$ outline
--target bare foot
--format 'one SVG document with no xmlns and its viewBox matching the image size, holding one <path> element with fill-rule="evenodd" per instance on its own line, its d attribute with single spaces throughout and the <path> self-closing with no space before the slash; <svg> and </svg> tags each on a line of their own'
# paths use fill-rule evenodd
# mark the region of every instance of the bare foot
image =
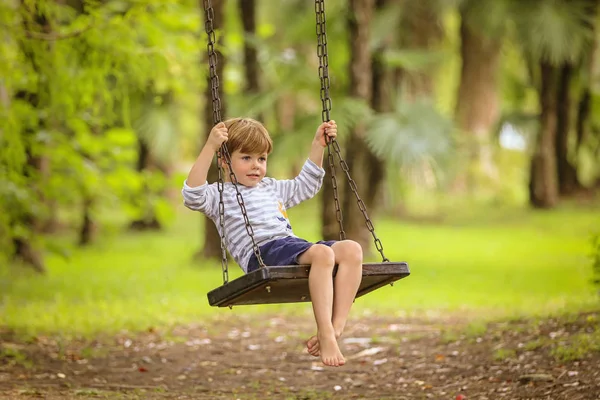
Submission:
<svg viewBox="0 0 600 400">
<path fill-rule="evenodd" d="M 307 349 L 309 354 L 317 358 L 320 354 L 320 350 L 319 341 L 317 335 L 313 335 L 306 343 Z"/>
<path fill-rule="evenodd" d="M 318 357 L 320 354 L 320 348 L 319 341 L 317 335 L 315 335 L 308 339 L 306 343 L 308 353 L 314 357 Z M 342 331 L 335 330 L 335 335 L 336 339 L 340 338 L 342 334 Z"/>
<path fill-rule="evenodd" d="M 319 333 L 317 335 L 320 349 L 320 353 L 321 359 L 324 364 L 328 366 L 340 366 L 345 364 L 345 360 L 338 346 L 335 334 L 327 335 Z"/>
</svg>

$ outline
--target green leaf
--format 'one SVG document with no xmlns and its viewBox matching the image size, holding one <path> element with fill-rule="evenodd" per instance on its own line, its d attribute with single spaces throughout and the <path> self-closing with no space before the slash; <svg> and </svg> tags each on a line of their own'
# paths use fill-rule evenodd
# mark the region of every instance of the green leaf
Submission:
<svg viewBox="0 0 600 400">
<path fill-rule="evenodd" d="M 517 40 L 523 47 L 526 54 L 530 55 L 535 59 L 545 61 L 557 65 L 567 62 L 577 62 L 589 46 L 589 42 L 593 39 L 594 13 L 591 12 L 589 2 L 582 0 L 561 1 L 557 0 L 533 0 L 526 2 L 513 0 L 513 14 L 518 34 Z"/>
<path fill-rule="evenodd" d="M 391 67 L 395 67 L 404 69 L 408 71 L 417 72 L 422 71 L 430 67 L 438 64 L 444 61 L 448 56 L 447 52 L 443 50 L 439 50 L 435 51 L 431 50 L 390 50 L 385 51 L 383 55 L 383 59 L 386 64 Z"/>
<path fill-rule="evenodd" d="M 453 128 L 452 123 L 427 102 L 419 101 L 414 103 L 404 103 L 399 105 L 394 113 L 383 114 L 375 116 L 370 122 L 369 132 L 366 141 L 373 152 L 384 160 L 392 162 L 401 167 L 412 167 L 419 166 L 423 161 L 435 166 L 445 161 L 453 151 L 453 142 L 451 135 Z"/>
</svg>

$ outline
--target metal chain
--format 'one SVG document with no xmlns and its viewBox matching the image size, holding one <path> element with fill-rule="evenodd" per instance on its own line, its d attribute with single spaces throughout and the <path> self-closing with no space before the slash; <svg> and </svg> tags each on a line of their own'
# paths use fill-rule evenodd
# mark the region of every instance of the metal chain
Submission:
<svg viewBox="0 0 600 400">
<path fill-rule="evenodd" d="M 223 199 L 224 185 L 222 166 L 223 158 L 228 166 L 230 179 L 236 191 L 236 198 L 244 219 L 246 230 L 252 241 L 253 250 L 260 267 L 265 267 L 259 248 L 255 240 L 252 226 L 250 224 L 242 195 L 239 190 L 237 178 L 233 172 L 231 165 L 230 156 L 225 144 L 223 144 L 217 153 L 218 171 L 218 180 L 217 185 L 219 193 L 219 222 L 221 230 L 221 243 L 223 282 L 224 284 L 228 283 L 228 264 L 225 243 L 224 214 L 224 203 Z M 206 15 L 205 28 L 208 38 L 207 50 L 208 52 L 212 105 L 213 111 L 213 123 L 215 125 L 221 122 L 221 103 L 219 95 L 219 79 L 217 73 L 217 57 L 214 47 L 216 40 L 213 23 L 214 17 L 214 11 L 211 0 L 204 0 L 204 7 Z"/>
<path fill-rule="evenodd" d="M 325 9 L 324 0 L 315 0 L 316 27 L 317 39 L 317 54 L 319 58 L 319 74 L 321 85 L 320 93 L 322 104 L 322 122 L 330 122 L 331 100 L 329 94 L 330 83 L 328 71 L 328 65 L 327 42 L 326 30 Z M 328 153 L 328 159 L 330 170 L 336 214 L 336 217 L 340 230 L 339 234 L 340 240 L 346 240 L 346 235 L 343 226 L 343 215 L 341 209 L 339 200 L 338 189 L 335 166 L 333 154 L 331 150 L 331 142 L 336 140 L 330 140 L 326 135 L 326 141 Z"/>
<path fill-rule="evenodd" d="M 217 184 L 219 195 L 219 214 L 220 234 L 221 262 L 223 279 L 224 285 L 229 281 L 228 268 L 228 263 L 225 242 L 224 215 L 224 201 L 223 197 L 224 187 L 224 183 L 222 174 L 221 161 L 221 157 L 220 152 L 217 153 L 218 173 L 218 179 Z"/>
<path fill-rule="evenodd" d="M 350 174 L 349 168 L 345 160 L 343 159 L 339 145 L 337 141 L 333 141 L 333 146 L 335 150 L 340 161 L 341 168 L 345 172 L 349 185 L 355 196 L 357 201 L 358 206 L 364 217 L 366 225 L 371 234 L 372 234 L 375 245 L 381 256 L 383 262 L 389 262 L 389 260 L 384 254 L 383 250 L 383 246 L 380 240 L 377 236 L 374 230 L 374 226 L 371 220 L 368 215 L 365 203 L 363 201 L 360 197 L 358 191 L 357 186 L 355 182 L 352 178 Z"/>
<path fill-rule="evenodd" d="M 327 141 L 329 165 L 332 172 L 332 180 L 334 191 L 334 198 L 336 209 L 336 215 L 340 228 L 340 240 L 345 239 L 346 235 L 343 229 L 342 223 L 343 219 L 339 203 L 333 158 L 330 147 L 333 146 L 336 153 L 340 161 L 340 165 L 346 176 L 351 189 L 355 196 L 359 207 L 365 219 L 366 225 L 373 237 L 375 245 L 385 263 L 389 261 L 384 255 L 382 243 L 375 233 L 373 224 L 367 213 L 366 206 L 359 195 L 355 181 L 351 177 L 348 165 L 342 156 L 338 142 L 334 139 Z M 323 123 L 329 121 L 331 106 L 331 100 L 329 96 L 329 90 L 330 84 L 328 72 L 328 63 L 326 29 L 325 10 L 324 0 L 315 0 L 315 7 L 317 26 L 317 37 L 318 41 L 317 52 L 319 59 L 319 75 L 321 82 L 321 98 L 323 107 L 322 116 Z"/>
</svg>

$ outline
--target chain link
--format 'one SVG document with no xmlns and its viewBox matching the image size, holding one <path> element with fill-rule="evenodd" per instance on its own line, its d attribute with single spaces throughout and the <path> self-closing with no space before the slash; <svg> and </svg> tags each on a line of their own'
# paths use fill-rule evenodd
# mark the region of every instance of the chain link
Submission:
<svg viewBox="0 0 600 400">
<path fill-rule="evenodd" d="M 337 220 L 340 227 L 340 240 L 346 239 L 346 234 L 343 228 L 343 217 L 339 202 L 337 180 L 335 174 L 335 167 L 331 147 L 332 145 L 340 161 L 340 165 L 346 176 L 351 189 L 355 196 L 360 210 L 365 218 L 366 225 L 373 237 L 375 245 L 385 263 L 389 261 L 384 255 L 382 243 L 375 233 L 373 224 L 368 215 L 366 207 L 358 192 L 356 183 L 351 177 L 347 163 L 342 157 L 341 150 L 337 141 L 333 139 L 327 141 L 329 166 L 330 166 Z M 328 61 L 325 10 L 324 0 L 315 0 L 315 8 L 317 28 L 317 54 L 319 58 L 319 75 L 321 83 L 322 119 L 324 123 L 330 121 L 331 101 L 329 94 L 330 82 L 328 71 Z"/>
<path fill-rule="evenodd" d="M 244 219 L 246 230 L 252 241 L 253 250 L 260 267 L 265 267 L 260 251 L 254 237 L 254 232 L 247 215 L 247 213 L 242 194 L 239 191 L 237 178 L 233 172 L 231 165 L 230 156 L 226 146 L 223 144 L 217 153 L 218 173 L 218 180 L 217 185 L 219 193 L 219 218 L 221 246 L 223 282 L 224 284 L 228 283 L 229 278 L 228 273 L 228 263 L 225 242 L 224 215 L 224 202 L 223 198 L 224 184 L 222 166 L 223 159 L 228 166 L 230 179 L 236 191 L 236 198 Z M 216 36 L 214 30 L 214 11 L 211 0 L 204 0 L 204 7 L 206 16 L 205 27 L 208 38 L 207 50 L 208 54 L 212 104 L 213 114 L 213 124 L 215 125 L 221 122 L 221 101 L 219 95 L 219 79 L 217 73 L 217 57 L 214 47 L 216 40 Z"/>
</svg>

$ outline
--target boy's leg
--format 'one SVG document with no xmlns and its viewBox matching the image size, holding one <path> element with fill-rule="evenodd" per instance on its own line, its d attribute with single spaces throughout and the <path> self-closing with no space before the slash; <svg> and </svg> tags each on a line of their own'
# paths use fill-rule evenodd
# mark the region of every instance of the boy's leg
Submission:
<svg viewBox="0 0 600 400">
<path fill-rule="evenodd" d="M 361 246 L 356 241 L 344 240 L 331 245 L 335 255 L 335 261 L 338 265 L 338 269 L 334 283 L 334 302 L 332 323 L 336 332 L 338 338 L 342 335 L 351 308 L 362 280 L 362 271 L 363 255 Z"/>
<path fill-rule="evenodd" d="M 340 337 L 344 329 L 349 313 L 362 279 L 362 268 L 363 256 L 361 246 L 356 242 L 349 240 L 345 240 L 333 244 L 331 248 L 335 256 L 335 263 L 338 264 L 338 269 L 334 283 L 334 297 L 332 317 L 332 324 L 335 330 L 336 338 Z M 317 337 L 314 336 L 307 341 L 307 347 L 310 354 L 318 357 L 321 346 Z"/>
<path fill-rule="evenodd" d="M 334 366 L 344 365 L 345 361 L 337 343 L 335 330 L 332 323 L 333 315 L 334 293 L 333 279 L 332 275 L 335 262 L 335 257 L 333 249 L 321 244 L 317 244 L 312 246 L 298 258 L 298 264 L 310 264 L 311 266 L 309 277 L 309 289 L 314 313 L 317 326 L 317 339 L 319 343 L 320 353 L 321 359 L 325 365 Z"/>
</svg>

